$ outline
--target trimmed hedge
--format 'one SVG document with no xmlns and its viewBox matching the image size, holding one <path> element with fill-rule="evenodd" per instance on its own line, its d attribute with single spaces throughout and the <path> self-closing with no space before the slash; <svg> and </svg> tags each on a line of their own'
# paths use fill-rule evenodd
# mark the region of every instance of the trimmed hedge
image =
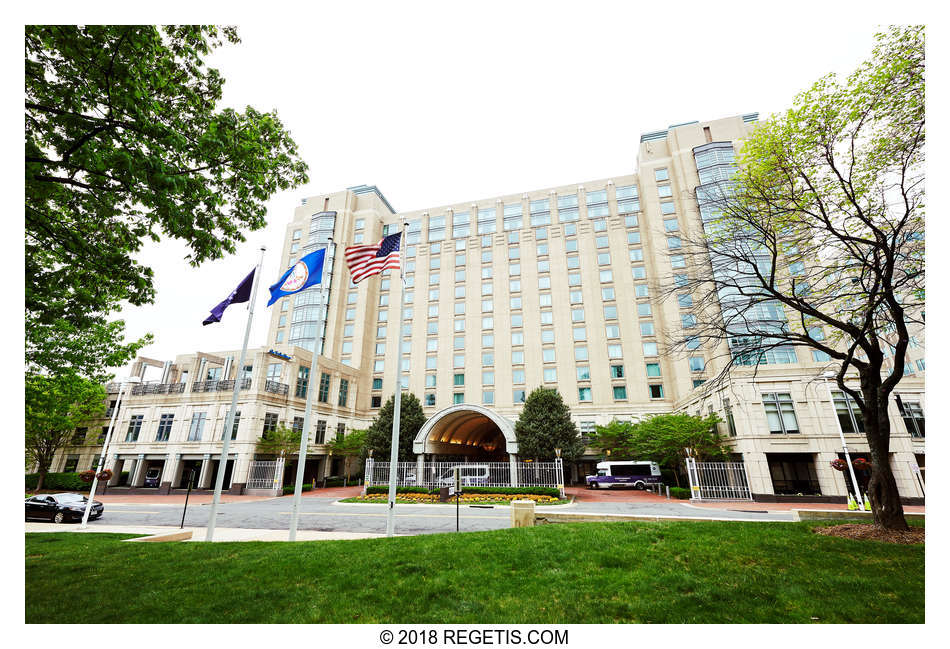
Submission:
<svg viewBox="0 0 950 649">
<path fill-rule="evenodd" d="M 295 491 L 295 485 L 284 485 L 283 488 L 283 495 L 293 494 Z M 308 484 L 304 484 L 302 487 L 302 492 L 310 491 L 312 487 Z"/>
<path fill-rule="evenodd" d="M 462 487 L 462 493 L 475 494 L 532 495 L 543 495 L 558 498 L 560 494 L 559 490 L 555 488 L 539 487 L 500 487 L 496 488 L 488 487 Z M 403 486 L 396 489 L 397 493 L 430 493 L 435 494 L 439 493 L 439 489 L 428 489 L 424 487 L 412 486 L 408 487 Z M 367 487 L 366 494 L 383 493 L 388 493 L 388 487 L 384 486 Z"/>
<path fill-rule="evenodd" d="M 326 487 L 337 487 L 344 486 L 344 482 L 348 486 L 358 486 L 362 484 L 363 479 L 363 475 L 351 475 L 349 479 L 345 481 L 345 478 L 341 477 L 328 478 L 326 481 Z M 318 483 L 322 485 L 322 481 L 317 481 Z"/>
<path fill-rule="evenodd" d="M 690 499 L 690 490 L 686 488 L 676 487 L 670 487 L 670 494 L 671 498 L 682 499 Z"/>
<path fill-rule="evenodd" d="M 61 489 L 70 491 L 81 490 L 89 491 L 91 483 L 82 481 L 78 472 L 70 473 L 48 473 L 45 478 L 43 488 L 52 490 L 57 489 Z M 39 479 L 39 473 L 25 474 L 25 483 L 26 489 L 35 490 Z"/>
</svg>

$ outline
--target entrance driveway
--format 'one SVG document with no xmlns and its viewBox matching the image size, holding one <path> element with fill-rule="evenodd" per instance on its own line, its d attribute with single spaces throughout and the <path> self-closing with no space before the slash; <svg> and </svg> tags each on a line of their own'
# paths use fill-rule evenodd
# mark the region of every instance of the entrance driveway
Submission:
<svg viewBox="0 0 950 649">
<path fill-rule="evenodd" d="M 566 487 L 565 491 L 568 497 L 573 496 L 576 503 L 657 503 L 680 502 L 675 500 L 667 500 L 665 495 L 661 496 L 647 490 L 638 490 L 630 488 L 604 489 L 588 489 L 584 487 Z"/>
</svg>

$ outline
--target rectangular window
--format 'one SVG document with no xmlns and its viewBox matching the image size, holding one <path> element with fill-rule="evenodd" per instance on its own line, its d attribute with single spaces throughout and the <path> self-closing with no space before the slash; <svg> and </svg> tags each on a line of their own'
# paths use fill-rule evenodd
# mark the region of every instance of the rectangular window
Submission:
<svg viewBox="0 0 950 649">
<path fill-rule="evenodd" d="M 580 361 L 584 361 L 588 360 L 588 350 L 586 346 L 576 346 L 575 349 L 575 360 Z"/>
<path fill-rule="evenodd" d="M 128 442 L 137 442 L 139 433 L 141 429 L 144 417 L 143 415 L 131 415 L 130 422 L 125 441 Z"/>
<path fill-rule="evenodd" d="M 471 234 L 470 221 L 470 215 L 468 212 L 454 213 L 453 222 L 453 238 L 467 237 Z"/>
<path fill-rule="evenodd" d="M 201 441 L 205 424 L 207 417 L 207 413 L 203 412 L 195 412 L 192 417 L 189 430 L 188 441 Z"/>
<path fill-rule="evenodd" d="M 588 365 L 577 365 L 576 370 L 577 380 L 582 381 L 590 381 L 590 371 Z"/>
<path fill-rule="evenodd" d="M 626 387 L 623 385 L 613 385 L 613 396 L 615 400 L 626 400 L 627 398 Z"/>
<path fill-rule="evenodd" d="M 453 393 L 453 404 L 460 404 L 464 403 L 464 393 Z"/>
<path fill-rule="evenodd" d="M 688 359 L 690 370 L 693 372 L 699 372 L 704 371 L 705 365 L 704 358 L 700 356 L 692 356 Z"/>
<path fill-rule="evenodd" d="M 641 322 L 640 325 L 641 336 L 651 336 L 655 335 L 654 324 L 651 322 Z"/>
<path fill-rule="evenodd" d="M 482 354 L 482 366 L 494 366 L 494 356 L 493 352 L 486 352 Z"/>
<path fill-rule="evenodd" d="M 653 342 L 642 342 L 643 348 L 643 352 L 644 356 L 658 356 L 658 348 L 657 343 Z"/>
<path fill-rule="evenodd" d="M 923 412 L 919 402 L 915 401 L 908 401 L 898 398 L 897 401 L 899 411 L 908 432 L 913 438 L 925 438 L 925 420 Z"/>
<path fill-rule="evenodd" d="M 483 404 L 490 405 L 494 404 L 494 390 L 484 390 L 483 393 Z"/>
<path fill-rule="evenodd" d="M 655 169 L 655 180 L 660 181 L 669 180 L 668 170 L 667 168 Z"/>
<path fill-rule="evenodd" d="M 513 393 L 513 403 L 516 405 L 525 403 L 526 397 L 526 391 L 522 389 L 514 389 L 512 395 Z"/>
<path fill-rule="evenodd" d="M 327 373 L 321 373 L 318 396 L 318 401 L 324 403 L 328 403 L 329 399 L 330 381 L 330 375 Z"/>
<path fill-rule="evenodd" d="M 864 433 L 863 420 L 863 416 L 855 401 L 851 396 L 839 391 L 833 391 L 832 394 L 837 417 L 844 433 Z"/>
<path fill-rule="evenodd" d="M 543 368 L 543 382 L 556 382 L 557 378 L 556 373 L 556 368 Z"/>
<path fill-rule="evenodd" d="M 525 384 L 525 371 L 522 369 L 516 369 L 512 371 L 512 384 Z"/>
<path fill-rule="evenodd" d="M 768 422 L 770 433 L 775 434 L 796 434 L 800 433 L 792 399 L 790 393 L 764 393 L 762 399 Z"/>
<path fill-rule="evenodd" d="M 664 394 L 662 384 L 648 385 L 649 397 L 652 399 L 658 399 L 663 398 Z"/>
<path fill-rule="evenodd" d="M 340 378 L 340 383 L 338 401 L 338 405 L 344 407 L 347 405 L 348 391 L 348 380 Z"/>
<path fill-rule="evenodd" d="M 295 396 L 299 398 L 306 398 L 306 394 L 309 381 L 309 377 L 310 367 L 300 366 L 298 368 L 298 375 L 295 390 Z"/>
<path fill-rule="evenodd" d="M 162 414 L 160 420 L 156 437 L 156 442 L 161 442 L 168 441 L 174 418 L 174 414 Z"/>
<path fill-rule="evenodd" d="M 453 368 L 464 368 L 464 354 L 455 354 L 453 357 Z"/>
<path fill-rule="evenodd" d="M 656 377 L 661 376 L 661 368 L 659 363 L 646 363 L 646 373 L 648 377 Z"/>
<path fill-rule="evenodd" d="M 590 387 L 578 387 L 578 400 L 581 402 L 588 402 L 592 401 L 592 395 Z"/>
<path fill-rule="evenodd" d="M 622 359 L 622 346 L 619 344 L 612 344 L 608 346 L 608 359 Z"/>
<path fill-rule="evenodd" d="M 371 408 L 379 408 L 381 405 L 381 396 L 377 395 L 372 395 L 371 398 Z"/>
<path fill-rule="evenodd" d="M 494 385 L 494 371 L 482 371 L 482 381 L 483 385 Z"/>
<path fill-rule="evenodd" d="M 262 436 L 266 436 L 267 434 L 276 430 L 278 425 L 278 413 L 265 413 L 263 425 Z M 195 426 L 195 421 L 193 416 L 192 425 L 193 429 Z M 204 415 L 204 413 L 195 413 L 198 414 Z M 201 425 L 203 428 L 203 420 Z M 199 440 L 200 438 L 200 432 L 199 434 Z"/>
</svg>

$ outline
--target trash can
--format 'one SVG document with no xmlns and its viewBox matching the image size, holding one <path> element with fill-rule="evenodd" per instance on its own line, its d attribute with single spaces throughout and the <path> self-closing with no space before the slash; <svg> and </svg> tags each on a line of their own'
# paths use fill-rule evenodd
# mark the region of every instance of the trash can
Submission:
<svg viewBox="0 0 950 649">
<path fill-rule="evenodd" d="M 450 491 L 450 487 L 446 486 L 439 489 L 439 502 L 449 502 L 451 498 Z"/>
</svg>

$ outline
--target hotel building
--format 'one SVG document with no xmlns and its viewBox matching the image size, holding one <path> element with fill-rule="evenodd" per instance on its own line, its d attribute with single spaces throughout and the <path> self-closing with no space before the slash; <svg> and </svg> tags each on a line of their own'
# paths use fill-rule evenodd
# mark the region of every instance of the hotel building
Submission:
<svg viewBox="0 0 950 649">
<path fill-rule="evenodd" d="M 700 234 L 703 221 L 696 188 L 717 178 L 734 163 L 734 147 L 758 118 L 752 114 L 704 122 L 692 122 L 641 135 L 637 169 L 630 174 L 398 213 L 376 187 L 362 185 L 301 200 L 285 230 L 279 270 L 333 239 L 338 248 L 325 267 L 331 271 L 325 303 L 319 286 L 283 299 L 271 310 L 268 336 L 244 371 L 250 387 L 241 393 L 241 418 L 233 449 L 235 463 L 228 483 L 241 490 L 256 439 L 274 422 L 302 426 L 303 397 L 313 343 L 320 354 L 319 398 L 310 437 L 312 454 L 307 476 L 333 473 L 320 432 L 365 428 L 399 384 L 419 397 L 429 418 L 414 445 L 420 457 L 504 459 L 518 455 L 512 428 L 527 394 L 539 385 L 559 390 L 583 435 L 614 419 L 637 420 L 660 412 L 719 413 L 737 459 L 745 461 L 752 491 L 761 501 L 802 493 L 843 500 L 847 477 L 829 466 L 841 450 L 839 424 L 854 456 L 869 451 L 853 404 L 823 382 L 827 361 L 811 349 L 790 347 L 770 353 L 762 367 L 734 369 L 726 384 L 705 383 L 720 372 L 728 351 L 696 344 L 685 353 L 671 353 L 666 344 L 693 324 L 689 294 L 661 300 L 660 289 L 696 271 L 679 251 L 682 239 Z M 122 409 L 117 434 L 123 440 L 137 416 L 143 441 L 119 441 L 109 451 L 125 460 L 163 462 L 163 483 L 174 488 L 183 462 L 194 462 L 209 485 L 230 393 L 204 392 L 209 381 L 236 380 L 235 351 L 185 355 L 163 364 L 162 385 L 185 385 L 176 392 L 158 394 L 140 386 Z M 891 462 L 903 498 L 921 499 L 924 456 L 924 360 L 922 331 L 912 344 L 892 412 Z M 342 254 L 344 246 L 374 243 L 407 223 L 403 253 L 405 285 L 391 272 L 352 285 Z M 86 468 L 98 449 L 74 446 L 61 455 L 66 467 Z M 195 413 L 206 412 L 212 434 L 192 441 Z M 581 479 L 598 456 L 593 453 L 573 468 L 572 479 Z M 268 383 L 288 389 L 280 396 L 266 389 Z M 162 416 L 176 422 L 160 435 Z M 142 484 L 133 470 L 131 485 Z M 399 318 L 404 290 L 405 316 Z M 395 360 L 401 345 L 402 367 Z"/>
</svg>

